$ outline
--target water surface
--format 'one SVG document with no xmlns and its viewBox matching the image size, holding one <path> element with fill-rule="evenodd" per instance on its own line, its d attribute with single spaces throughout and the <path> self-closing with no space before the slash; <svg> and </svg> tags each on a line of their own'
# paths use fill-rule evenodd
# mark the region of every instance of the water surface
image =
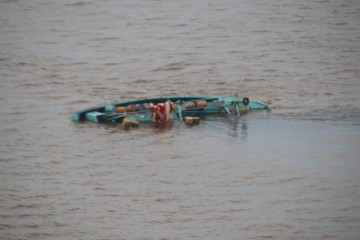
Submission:
<svg viewBox="0 0 360 240">
<path fill-rule="evenodd" d="M 360 54 L 360 4 L 356 1 L 217 1 L 82 1 L 34 1 L 9 0 L 0 2 L 0 196 L 0 239 L 357 239 L 360 235 L 360 107 Z M 208 117 L 192 128 L 176 120 L 164 126 L 143 123 L 138 129 L 125 130 L 120 125 L 71 122 L 70 115 L 73 111 L 110 102 L 140 97 L 178 94 L 235 95 L 272 102 L 272 110 L 255 112 L 240 116 Z"/>
</svg>

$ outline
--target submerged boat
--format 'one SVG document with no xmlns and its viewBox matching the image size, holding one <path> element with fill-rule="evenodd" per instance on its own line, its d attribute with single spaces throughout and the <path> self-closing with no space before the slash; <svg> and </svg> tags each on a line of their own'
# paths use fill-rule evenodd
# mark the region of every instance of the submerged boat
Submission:
<svg viewBox="0 0 360 240">
<path fill-rule="evenodd" d="M 70 118 L 74 121 L 91 121 L 100 123 L 109 122 L 131 123 L 148 122 L 164 122 L 177 119 L 188 121 L 196 121 L 200 115 L 217 114 L 235 114 L 239 116 L 249 111 L 256 109 L 270 109 L 270 105 L 262 101 L 246 98 L 240 98 L 236 96 L 201 96 L 183 95 L 181 96 L 161 96 L 127 100 L 112 103 L 73 112 Z"/>
</svg>

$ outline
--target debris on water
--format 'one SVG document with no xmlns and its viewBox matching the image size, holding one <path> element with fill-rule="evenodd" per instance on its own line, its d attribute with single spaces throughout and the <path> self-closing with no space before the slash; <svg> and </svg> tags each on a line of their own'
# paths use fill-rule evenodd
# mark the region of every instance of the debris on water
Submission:
<svg viewBox="0 0 360 240">
<path fill-rule="evenodd" d="M 198 124 L 199 124 L 200 119 L 199 117 L 185 116 L 184 118 L 184 122 L 189 125 Z"/>
<path fill-rule="evenodd" d="M 140 123 L 136 121 L 131 121 L 131 126 L 134 127 L 139 127 Z"/>
</svg>

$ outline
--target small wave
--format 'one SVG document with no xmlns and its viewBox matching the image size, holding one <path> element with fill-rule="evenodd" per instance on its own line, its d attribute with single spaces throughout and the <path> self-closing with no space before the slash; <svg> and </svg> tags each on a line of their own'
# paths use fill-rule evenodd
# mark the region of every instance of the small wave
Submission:
<svg viewBox="0 0 360 240">
<path fill-rule="evenodd" d="M 163 18 L 159 17 L 148 17 L 150 18 L 145 18 L 146 21 L 150 21 L 159 20 L 163 20 Z"/>
<path fill-rule="evenodd" d="M 174 63 L 167 64 L 165 65 L 160 67 L 153 70 L 153 72 L 162 71 L 174 71 L 181 70 L 190 65 L 192 64 L 185 62 L 176 62 Z"/>
<path fill-rule="evenodd" d="M 50 44 L 48 45 L 53 44 L 57 44 L 60 42 L 54 41 L 37 41 L 36 44 Z"/>
<path fill-rule="evenodd" d="M 48 79 L 56 79 L 61 78 L 61 75 L 57 74 L 48 74 L 41 76 L 41 78 Z M 61 84 L 64 82 L 54 81 L 56 82 L 51 82 L 57 84 Z"/>
<path fill-rule="evenodd" d="M 138 79 L 134 81 L 131 83 L 138 84 L 146 84 L 154 82 L 151 80 L 142 79 Z"/>
<path fill-rule="evenodd" d="M 108 77 L 110 78 L 106 78 L 106 80 L 111 81 L 116 81 L 121 79 L 117 77 Z"/>
<path fill-rule="evenodd" d="M 82 2 L 78 2 L 70 4 L 69 4 L 64 5 L 70 7 L 77 6 L 83 6 L 93 4 L 93 2 L 86 2 L 80 1 Z"/>
<path fill-rule="evenodd" d="M 107 62 L 109 63 L 104 63 L 105 66 L 114 66 L 119 65 L 119 63 L 113 62 Z"/>
<path fill-rule="evenodd" d="M 31 82 L 27 82 L 25 83 L 19 84 L 19 86 L 24 87 L 39 87 L 43 85 L 42 83 Z"/>
<path fill-rule="evenodd" d="M 17 2 L 19 1 L 17 0 L 3 0 L 2 2 L 6 3 Z"/>
<path fill-rule="evenodd" d="M 259 82 L 257 81 L 262 82 L 267 80 L 262 78 L 256 79 L 246 78 L 245 77 L 244 82 L 254 82 L 252 81 L 257 82 Z"/>
<path fill-rule="evenodd" d="M 10 208 L 11 209 L 27 208 L 28 209 L 37 208 L 42 205 L 38 204 L 35 204 L 35 203 L 33 204 L 17 204 L 17 205 Z"/>
<path fill-rule="evenodd" d="M 3 230 L 15 228 L 15 226 L 10 224 L 2 224 L 4 223 L 0 224 L 0 230 Z"/>
<path fill-rule="evenodd" d="M 86 103 L 92 103 L 90 101 L 84 100 L 76 100 L 74 101 L 70 101 L 65 104 L 70 105 L 74 105 Z"/>
<path fill-rule="evenodd" d="M 341 122 L 345 122 L 352 123 L 358 125 L 360 124 L 360 109 L 349 109 L 338 108 L 334 109 L 314 109 L 310 111 L 301 112 L 297 112 L 279 113 L 273 112 L 278 116 L 280 116 L 285 119 L 309 120 L 316 121 L 320 121 Z"/>
<path fill-rule="evenodd" d="M 112 36 L 110 37 L 100 37 L 92 39 L 91 41 L 102 41 L 115 40 L 119 38 L 116 36 Z"/>
<path fill-rule="evenodd" d="M 170 27 L 176 27 L 174 28 L 181 27 L 185 27 L 188 25 L 186 24 L 176 24 L 178 25 L 174 25 Z"/>
</svg>

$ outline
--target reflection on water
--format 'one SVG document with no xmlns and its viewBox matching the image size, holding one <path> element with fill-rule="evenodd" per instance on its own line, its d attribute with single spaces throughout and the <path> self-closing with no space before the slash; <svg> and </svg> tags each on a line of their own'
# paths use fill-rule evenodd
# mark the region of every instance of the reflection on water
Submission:
<svg viewBox="0 0 360 240">
<path fill-rule="evenodd" d="M 241 130 L 242 128 L 241 135 L 242 140 L 246 140 L 246 139 L 248 135 L 248 127 L 246 123 L 242 123 Z"/>
<path fill-rule="evenodd" d="M 183 121 L 177 120 L 172 120 L 166 123 L 140 123 L 140 125 L 136 127 L 128 126 L 124 126 L 119 123 L 104 123 L 100 124 L 89 122 L 81 122 L 77 124 L 82 125 L 89 127 L 98 129 L 105 132 L 103 133 L 110 134 L 123 133 L 125 136 L 131 132 L 138 131 L 144 134 L 157 135 L 172 133 L 180 136 L 181 132 L 186 130 L 200 134 L 206 134 L 206 130 L 214 131 L 218 131 L 222 132 L 225 130 L 229 137 L 234 138 L 238 138 L 239 135 L 242 138 L 240 139 L 245 141 L 249 133 L 246 115 L 238 116 L 234 115 L 221 114 L 213 116 L 200 116 L 200 120 L 199 124 L 187 124 Z"/>
<path fill-rule="evenodd" d="M 139 127 L 142 127 L 142 125 L 147 125 L 151 127 L 153 135 L 154 134 L 160 134 L 169 132 L 173 128 L 176 123 L 175 124 L 172 120 L 171 122 L 163 123 L 144 123 Z"/>
<path fill-rule="evenodd" d="M 233 138 L 237 138 L 240 131 L 240 134 L 241 140 L 245 141 L 248 135 L 248 126 L 246 122 L 246 118 L 245 116 L 241 116 L 241 117 L 233 115 L 229 115 L 222 119 L 220 117 L 219 120 L 225 125 L 223 126 L 228 128 L 227 135 Z"/>
</svg>

